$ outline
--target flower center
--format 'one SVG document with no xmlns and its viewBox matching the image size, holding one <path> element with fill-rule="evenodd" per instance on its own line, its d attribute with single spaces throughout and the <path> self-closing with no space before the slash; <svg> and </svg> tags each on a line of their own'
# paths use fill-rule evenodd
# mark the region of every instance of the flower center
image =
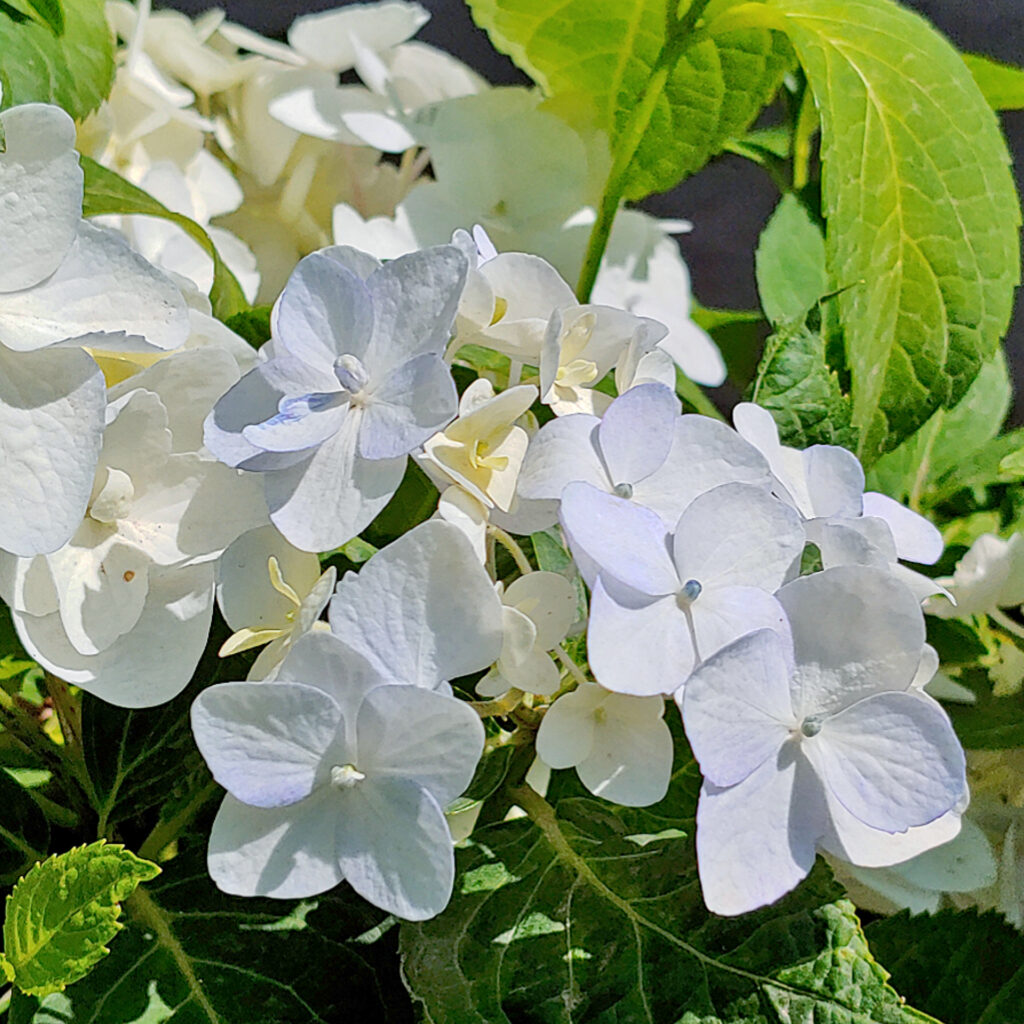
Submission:
<svg viewBox="0 0 1024 1024">
<path fill-rule="evenodd" d="M 358 770 L 353 764 L 336 765 L 331 768 L 331 785 L 336 788 L 344 790 L 353 788 L 359 782 L 365 779 L 366 775 Z"/>
<path fill-rule="evenodd" d="M 620 482 L 613 487 L 613 493 L 614 495 L 624 499 L 630 499 L 633 497 L 634 491 L 633 485 L 627 482 Z"/>
<path fill-rule="evenodd" d="M 334 368 L 335 375 L 343 389 L 349 393 L 351 404 L 357 405 L 365 404 L 365 397 L 362 393 L 369 382 L 369 374 L 362 362 L 354 355 L 347 354 L 341 356 L 335 361 Z"/>
<path fill-rule="evenodd" d="M 555 383 L 559 386 L 565 388 L 574 388 L 590 384 L 598 378 L 598 369 L 596 363 L 585 359 L 575 359 L 565 365 L 559 367 L 556 373 Z"/>
<path fill-rule="evenodd" d="M 810 715 L 805 718 L 800 726 L 800 730 L 803 736 L 808 737 L 812 737 L 816 735 L 821 731 L 824 721 L 824 716 L 818 715 Z"/>
<path fill-rule="evenodd" d="M 691 579 L 686 581 L 676 595 L 677 604 L 682 609 L 687 609 L 695 602 L 702 592 L 702 586 L 696 579 Z"/>
</svg>

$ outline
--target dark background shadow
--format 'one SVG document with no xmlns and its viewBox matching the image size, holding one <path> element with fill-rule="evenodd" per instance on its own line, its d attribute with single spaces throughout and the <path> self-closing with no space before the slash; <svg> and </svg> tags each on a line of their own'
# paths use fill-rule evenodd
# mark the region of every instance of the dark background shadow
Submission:
<svg viewBox="0 0 1024 1024">
<path fill-rule="evenodd" d="M 756 308 L 757 301 L 752 258 L 758 236 L 779 197 L 768 176 L 747 160 L 726 154 L 670 192 L 646 200 L 643 208 L 660 216 L 685 218 L 693 222 L 693 231 L 679 240 L 691 272 L 694 292 L 703 305 L 730 308 Z M 905 4 L 925 15 L 961 49 L 981 53 L 1011 63 L 1024 64 L 1024 0 L 904 0 Z M 493 50 L 485 34 L 474 25 L 463 0 L 419 0 L 433 16 L 417 37 L 461 58 L 495 84 L 517 84 L 529 81 L 505 58 Z M 229 17 L 265 34 L 282 37 L 296 15 L 342 6 L 340 0 L 219 0 Z M 1024 288 L 1017 292 L 1014 318 L 1005 342 L 1017 386 L 1012 419 L 1017 424 L 1024 424 Z M 1019 192 L 1024 190 L 1024 110 L 1004 113 L 1002 121 L 1014 162 Z M 158 1 L 157 6 L 172 7 L 194 15 L 215 5 L 207 0 Z"/>
</svg>

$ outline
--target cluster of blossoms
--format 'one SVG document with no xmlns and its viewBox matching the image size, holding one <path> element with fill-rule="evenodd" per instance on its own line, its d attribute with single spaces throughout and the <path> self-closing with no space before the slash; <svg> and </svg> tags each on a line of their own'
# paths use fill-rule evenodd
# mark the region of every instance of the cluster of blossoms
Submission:
<svg viewBox="0 0 1024 1024">
<path fill-rule="evenodd" d="M 481 716 L 531 708 L 537 756 L 550 769 L 573 769 L 590 792 L 625 806 L 650 806 L 668 792 L 675 744 L 665 713 L 680 717 L 703 777 L 696 839 L 703 893 L 711 911 L 736 915 L 776 900 L 807 875 L 818 851 L 866 878 L 957 841 L 968 797 L 964 752 L 931 688 L 938 659 L 925 641 L 924 599 L 941 615 L 1024 601 L 1018 549 L 1002 561 L 980 546 L 950 580 L 933 580 L 901 563 L 933 564 L 944 550 L 939 532 L 918 514 L 866 487 L 858 459 L 838 446 L 784 447 L 769 412 L 743 403 L 727 423 L 683 412 L 674 388 L 678 369 L 709 385 L 723 378 L 719 353 L 687 316 L 688 277 L 666 225 L 639 213 L 623 214 L 588 304 L 565 282 L 579 267 L 604 158 L 523 90 L 494 90 L 448 56 L 409 40 L 425 19 L 416 4 L 392 2 L 299 19 L 285 47 L 209 15 L 197 22 L 114 2 L 110 16 L 126 44 L 112 99 L 79 131 L 79 146 L 210 229 L 250 296 L 274 300 L 270 339 L 257 352 L 210 316 L 208 258 L 172 225 L 126 218 L 102 227 L 81 221 L 82 185 L 73 123 L 55 107 L 19 106 L 0 115 L 6 141 L 0 163 L 0 399 L 0 589 L 24 646 L 48 672 L 123 707 L 155 706 L 185 689 L 207 643 L 215 602 L 233 632 L 221 655 L 263 647 L 245 679 L 204 688 L 191 707 L 194 739 L 226 794 L 210 835 L 209 872 L 223 890 L 244 895 L 311 896 L 346 880 L 367 900 L 405 919 L 427 919 L 446 907 L 455 873 L 448 809 L 467 788 L 484 752 L 511 741 L 509 732 L 484 729 Z M 359 537 L 418 470 L 438 486 L 436 512 L 340 578 L 317 557 Z M 516 538 L 544 533 L 573 556 L 565 573 L 537 570 Z M 586 630 L 587 665 L 570 658 L 564 641 Z M 517 571 L 498 577 L 495 543 L 512 553 Z M 551 189 L 534 190 L 530 162 L 542 165 Z M 338 72 L 353 70 L 364 84 L 338 86 Z"/>
</svg>

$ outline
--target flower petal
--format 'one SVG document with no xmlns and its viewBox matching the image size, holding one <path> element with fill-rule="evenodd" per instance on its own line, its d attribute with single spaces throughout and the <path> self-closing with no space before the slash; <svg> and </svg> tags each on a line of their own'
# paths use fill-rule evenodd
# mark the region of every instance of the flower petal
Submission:
<svg viewBox="0 0 1024 1024">
<path fill-rule="evenodd" d="M 54 551 L 65 543 L 80 524 L 90 497 L 103 434 L 106 397 L 103 375 L 94 360 L 81 350 L 56 350 L 34 353 L 14 353 L 0 345 L 0 477 L 4 481 L 0 493 L 0 548 L 24 556 Z"/>
<path fill-rule="evenodd" d="M 697 497 L 680 517 L 673 539 L 673 552 L 678 578 L 682 580 L 696 579 L 704 586 L 731 586 L 754 587 L 773 592 L 782 584 L 788 571 L 804 548 L 804 533 L 798 513 L 761 488 L 741 483 L 731 483 L 719 486 Z"/>
<path fill-rule="evenodd" d="M 597 430 L 601 421 L 597 417 L 584 414 L 572 414 L 551 420 L 532 438 L 517 482 L 517 493 L 524 499 L 559 499 L 566 485 L 574 481 L 584 481 L 601 490 L 611 490 L 612 486 L 596 446 Z"/>
<path fill-rule="evenodd" d="M 790 735 L 794 722 L 789 693 L 791 662 L 784 640 L 771 630 L 759 630 L 732 643 L 699 665 L 677 696 L 689 742 L 705 778 L 716 787 L 729 787 L 741 782 L 769 759 L 774 759 Z"/>
<path fill-rule="evenodd" d="M 695 663 L 693 648 L 685 617 L 673 596 L 654 599 L 616 587 L 600 576 L 593 590 L 588 628 L 588 657 L 596 679 L 605 688 L 618 692 L 643 696 L 673 692 L 685 683 Z"/>
<path fill-rule="evenodd" d="M 201 692 L 192 706 L 191 721 L 194 738 L 216 781 L 242 802 L 255 807 L 280 807 L 295 803 L 309 796 L 317 783 L 323 757 L 343 723 L 340 709 L 324 691 L 295 682 L 235 682 L 214 685 Z"/>
<path fill-rule="evenodd" d="M 347 415 L 338 431 L 315 450 L 307 460 L 297 465 L 266 474 L 266 496 L 272 521 L 290 542 L 303 549 L 313 551 L 330 550 L 350 540 L 371 522 L 393 496 L 401 481 L 406 459 L 367 460 L 357 456 L 356 447 L 361 416 Z"/>
<path fill-rule="evenodd" d="M 389 261 L 366 280 L 374 302 L 374 330 L 363 361 L 373 381 L 379 381 L 411 358 L 428 353 L 441 354 L 448 342 L 468 268 L 466 257 L 456 246 L 446 245 L 425 249 Z"/>
<path fill-rule="evenodd" d="M 328 249 L 307 256 L 299 262 L 288 281 L 273 311 L 273 337 L 290 354 L 318 369 L 330 371 L 336 358 L 348 353 L 362 359 L 373 329 L 374 310 L 369 290 L 359 276 L 336 259 L 334 250 Z"/>
<path fill-rule="evenodd" d="M 208 640 L 213 607 L 213 566 L 206 563 L 194 566 L 150 572 L 147 602 L 135 627 L 96 656 L 82 655 L 71 646 L 57 614 L 38 617 L 13 613 L 18 634 L 31 656 L 52 673 L 120 707 L 150 707 L 169 701 L 187 686 Z"/>
<path fill-rule="evenodd" d="M 376 687 L 368 693 L 359 710 L 357 724 L 359 769 L 375 780 L 384 777 L 410 779 L 430 793 L 441 806 L 447 806 L 466 790 L 482 754 L 485 735 L 479 716 L 467 703 L 456 698 L 420 687 L 389 684 Z"/>
<path fill-rule="evenodd" d="M 670 730 L 663 718 L 664 702 L 661 697 L 637 697 L 611 693 L 602 705 L 603 715 L 596 725 L 592 747 L 589 755 L 576 765 L 581 782 L 595 795 L 624 806 L 639 807 L 649 806 L 663 798 L 667 792 L 672 771 L 673 743 Z"/>
<path fill-rule="evenodd" d="M 673 594 L 680 589 L 681 583 L 669 554 L 669 538 L 664 525 L 656 514 L 630 501 L 606 493 L 586 483 L 574 482 L 563 490 L 560 518 L 573 552 L 579 551 L 599 567 L 601 572 L 641 593 L 653 596 Z"/>
<path fill-rule="evenodd" d="M 440 356 L 433 353 L 425 353 L 400 365 L 375 387 L 365 410 L 359 441 L 359 452 L 366 459 L 392 458 L 410 453 L 454 418 L 458 410 L 458 396 L 451 372 Z"/>
<path fill-rule="evenodd" d="M 469 541 L 456 526 L 433 519 L 414 528 L 368 560 L 359 573 L 342 578 L 330 605 L 329 617 L 333 633 L 359 652 L 389 680 L 435 688 L 439 683 L 487 667 L 499 657 L 503 637 L 501 604 Z"/>
<path fill-rule="evenodd" d="M 335 836 L 338 811 L 329 788 L 325 787 L 311 797 L 296 804 L 278 808 L 253 808 L 227 794 L 212 825 L 207 862 L 211 878 L 222 892 L 243 896 L 271 896 L 284 899 L 293 899 L 320 894 L 334 887 L 345 877 L 337 862 Z"/>
<path fill-rule="evenodd" d="M 794 709 L 800 714 L 829 712 L 876 691 L 906 689 L 916 674 L 925 640 L 925 624 L 918 600 L 911 591 L 883 570 L 859 566 L 839 566 L 792 581 L 776 594 L 791 624 L 796 662 Z"/>
<path fill-rule="evenodd" d="M 877 517 L 886 521 L 893 535 L 899 557 L 922 564 L 932 564 L 940 558 L 944 549 L 942 535 L 936 527 L 922 516 L 886 495 L 874 492 L 865 492 L 863 496 L 863 516 Z"/>
<path fill-rule="evenodd" d="M 0 296 L 0 340 L 9 347 L 22 351 L 38 349 L 71 338 L 102 332 L 120 332 L 140 336 L 156 348 L 171 349 L 186 342 L 190 329 L 187 306 L 179 290 L 172 280 L 132 250 L 121 234 L 83 222 L 63 262 L 49 278 L 33 288 Z"/>
<path fill-rule="evenodd" d="M 932 822 L 956 806 L 966 788 L 964 755 L 946 714 L 934 700 L 914 692 L 891 692 L 872 695 L 826 718 L 820 732 L 803 743 L 808 758 L 843 806 L 868 826 L 892 833 Z"/>
<path fill-rule="evenodd" d="M 83 177 L 75 147 L 75 127 L 71 118 L 56 106 L 34 103 L 7 110 L 0 117 L 0 125 L 6 137 L 6 148 L 0 155 L 0 194 L 6 197 L 0 207 L 0 234 L 4 239 L 3 253 L 0 259 L 0 294 L 35 286 L 56 270 L 73 242 L 81 216 Z"/>
<path fill-rule="evenodd" d="M 337 846 L 340 866 L 353 889 L 373 904 L 406 920 L 425 920 L 441 912 L 450 900 L 454 878 L 454 853 L 450 832 L 441 807 L 427 790 L 409 779 L 369 777 L 345 794 L 344 813 L 337 825 Z"/>
<path fill-rule="evenodd" d="M 697 851 L 698 867 L 705 904 L 712 913 L 734 917 L 774 902 L 797 885 L 809 872 L 815 861 L 815 845 L 826 813 L 821 788 L 810 767 L 788 748 L 778 757 L 766 761 L 737 786 L 718 788 L 706 780 L 702 787 L 697 813 Z"/>
<path fill-rule="evenodd" d="M 673 391 L 663 385 L 652 383 L 634 387 L 613 401 L 601 420 L 598 429 L 598 443 L 610 479 L 614 485 L 621 483 L 633 484 L 651 475 L 663 464 L 673 443 L 675 421 L 681 413 L 681 403 Z"/>
</svg>

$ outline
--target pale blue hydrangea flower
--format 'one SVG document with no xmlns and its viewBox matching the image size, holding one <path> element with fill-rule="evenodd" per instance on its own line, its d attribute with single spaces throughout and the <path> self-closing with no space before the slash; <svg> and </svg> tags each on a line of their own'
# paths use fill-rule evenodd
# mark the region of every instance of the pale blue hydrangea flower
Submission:
<svg viewBox="0 0 1024 1024">
<path fill-rule="evenodd" d="M 911 591 L 879 570 L 850 565 L 796 579 L 777 593 L 791 625 L 792 642 L 777 632 L 762 630 L 739 639 L 703 662 L 678 696 L 687 735 L 704 777 L 697 818 L 697 857 L 705 903 L 716 914 L 741 914 L 775 901 L 807 875 L 819 848 L 855 865 L 877 867 L 898 863 L 954 837 L 967 797 L 964 756 L 950 722 L 940 705 L 915 686 L 924 644 L 924 622 L 917 600 Z"/>
<path fill-rule="evenodd" d="M 695 665 L 736 638 L 762 627 L 787 632 L 785 615 L 772 594 L 783 583 L 804 546 L 804 533 L 796 512 L 761 488 L 741 483 L 721 485 L 697 497 L 681 515 L 672 534 L 653 511 L 579 481 L 564 488 L 560 517 L 576 561 L 587 561 L 595 571 L 588 629 L 588 656 L 597 681 L 610 690 L 639 696 L 673 692 L 685 683 Z"/>
<path fill-rule="evenodd" d="M 205 690 L 193 704 L 192 721 L 196 741 L 214 776 L 229 791 L 213 824 L 208 855 L 209 872 L 220 889 L 233 894 L 299 898 L 326 891 L 345 880 L 368 901 L 404 919 L 423 920 L 441 912 L 450 898 L 454 877 L 454 851 L 443 809 L 467 788 L 483 750 L 484 729 L 470 705 L 441 692 L 386 681 L 362 658 L 329 633 L 309 633 L 295 642 L 273 682 L 219 684 Z"/>
<path fill-rule="evenodd" d="M 454 246 L 442 246 L 401 257 L 386 264 L 356 250 L 339 246 L 314 253 L 299 263 L 274 309 L 268 357 L 223 397 L 206 423 L 206 442 L 211 451 L 229 465 L 263 474 L 271 519 L 292 544 L 309 551 L 330 550 L 357 535 L 385 507 L 401 481 L 409 454 L 455 417 L 459 400 L 450 372 L 442 359 L 467 271 L 466 257 Z"/>
</svg>

